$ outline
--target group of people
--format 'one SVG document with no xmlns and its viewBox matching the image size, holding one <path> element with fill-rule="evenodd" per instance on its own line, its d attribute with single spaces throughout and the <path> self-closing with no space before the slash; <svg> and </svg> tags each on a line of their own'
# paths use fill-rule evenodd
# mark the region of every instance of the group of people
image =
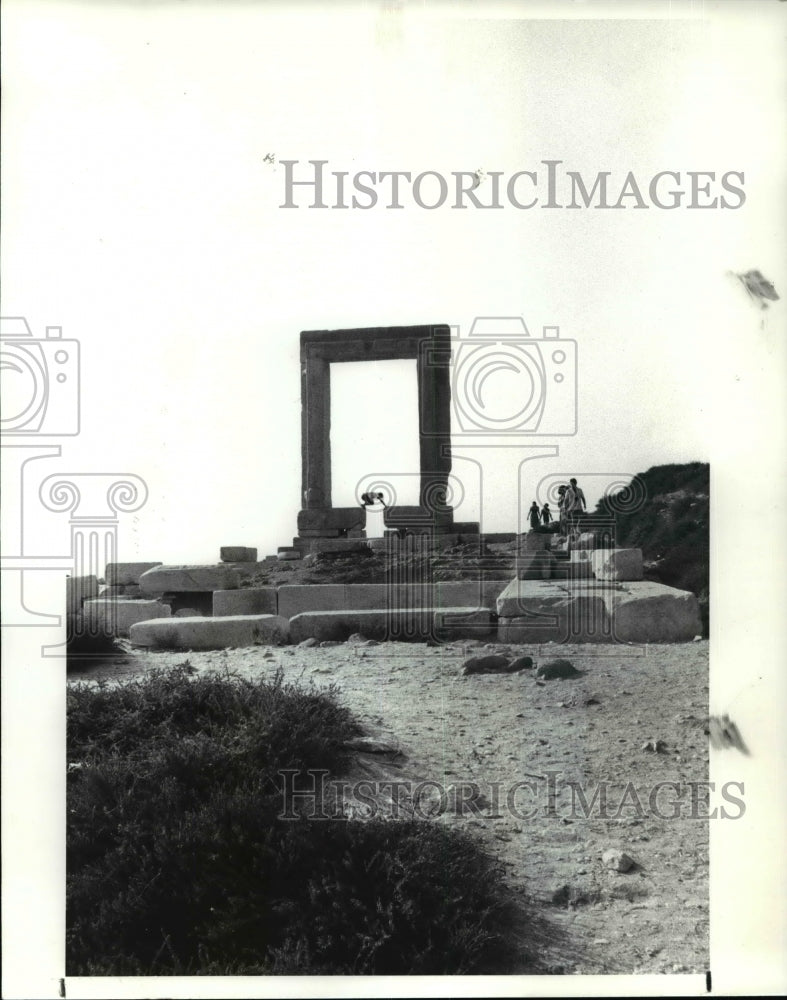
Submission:
<svg viewBox="0 0 787 1000">
<path fill-rule="evenodd" d="M 558 487 L 558 515 L 559 529 L 561 533 L 566 533 L 576 526 L 579 514 L 587 510 L 587 506 L 584 493 L 577 483 L 576 478 L 571 478 L 568 485 L 562 485 Z M 539 509 L 538 505 L 534 500 L 528 512 L 528 517 L 531 529 L 535 530 L 544 527 L 548 527 L 554 520 L 553 516 L 548 503 L 544 503 L 543 507 Z"/>
</svg>

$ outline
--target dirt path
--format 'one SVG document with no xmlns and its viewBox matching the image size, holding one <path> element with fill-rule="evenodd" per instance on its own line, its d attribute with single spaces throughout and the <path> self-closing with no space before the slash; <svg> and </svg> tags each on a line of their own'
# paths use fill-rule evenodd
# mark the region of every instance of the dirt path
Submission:
<svg viewBox="0 0 787 1000">
<path fill-rule="evenodd" d="M 541 661 L 558 655 L 568 657 L 583 674 L 575 679 L 537 682 L 531 670 L 513 675 L 461 676 L 461 663 L 471 649 L 394 643 L 237 650 L 190 654 L 133 652 L 124 662 L 70 674 L 70 680 L 108 678 L 117 681 L 188 660 L 198 670 L 227 667 L 253 677 L 282 668 L 286 678 L 337 684 L 343 700 L 370 733 L 402 747 L 401 776 L 464 787 L 465 805 L 456 814 L 451 793 L 442 801 L 431 791 L 442 821 L 470 828 L 502 865 L 513 888 L 536 905 L 540 918 L 535 940 L 523 943 L 523 954 L 535 954 L 554 972 L 613 973 L 705 972 L 708 966 L 708 814 L 701 792 L 692 807 L 690 784 L 708 780 L 708 746 L 703 724 L 708 712 L 708 650 L 706 642 L 646 648 L 567 646 L 523 650 Z M 603 852 L 617 847 L 636 863 L 627 873 L 614 872 L 601 861 Z M 681 790 L 665 785 L 651 802 L 651 791 L 661 782 L 676 782 Z M 476 783 L 481 796 L 469 801 L 471 783 Z M 650 740 L 663 742 L 658 750 L 642 748 Z M 601 805 L 601 784 L 606 785 L 607 811 Z M 423 812 L 429 807 L 426 795 L 420 801 Z"/>
</svg>

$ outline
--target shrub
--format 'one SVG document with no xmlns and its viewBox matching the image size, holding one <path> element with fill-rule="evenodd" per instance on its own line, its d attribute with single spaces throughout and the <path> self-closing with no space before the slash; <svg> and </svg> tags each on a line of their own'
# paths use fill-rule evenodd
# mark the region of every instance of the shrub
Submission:
<svg viewBox="0 0 787 1000">
<path fill-rule="evenodd" d="M 683 465 L 654 466 L 639 477 L 645 493 L 643 505 L 634 510 L 615 514 L 618 546 L 641 547 L 646 565 L 646 578 L 695 593 L 699 599 L 704 635 L 708 634 L 710 471 L 709 464 L 696 462 Z M 612 515 L 616 506 L 612 500 L 602 499 L 597 506 L 596 514 Z"/>
<path fill-rule="evenodd" d="M 271 680 L 248 681 L 225 673 L 196 676 L 187 664 L 120 687 L 73 685 L 68 694 L 68 827 L 67 959 L 69 975 L 144 974 L 428 974 L 506 971 L 506 909 L 498 872 L 468 837 L 427 822 L 282 820 L 280 768 L 325 769 L 336 774 L 344 765 L 342 744 L 361 731 L 334 693 L 284 684 L 280 673 Z"/>
</svg>

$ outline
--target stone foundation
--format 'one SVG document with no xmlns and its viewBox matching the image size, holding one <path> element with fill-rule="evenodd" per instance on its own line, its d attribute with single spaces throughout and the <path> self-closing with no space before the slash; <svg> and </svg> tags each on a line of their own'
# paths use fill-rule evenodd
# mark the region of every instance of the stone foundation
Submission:
<svg viewBox="0 0 787 1000">
<path fill-rule="evenodd" d="M 201 592 L 239 588 L 240 578 L 237 571 L 218 565 L 165 566 L 160 564 L 155 568 L 147 570 L 139 578 L 139 584 L 144 595 L 156 596 L 166 593 Z"/>
<path fill-rule="evenodd" d="M 274 615 L 278 614 L 278 605 L 276 588 L 270 587 L 252 589 L 224 590 L 215 591 L 212 596 L 212 614 L 217 617 L 270 614 Z"/>
<path fill-rule="evenodd" d="M 132 626 L 140 622 L 146 622 L 153 619 L 169 618 L 171 614 L 170 607 L 155 600 L 137 600 L 121 598 L 99 598 L 85 601 L 83 611 L 86 626 L 89 631 L 97 631 L 123 637 L 128 636 Z"/>
<path fill-rule="evenodd" d="M 643 568 L 642 551 L 636 547 L 628 549 L 598 549 L 592 551 L 590 560 L 594 576 L 597 580 L 614 581 L 642 581 L 644 577 Z"/>
<path fill-rule="evenodd" d="M 491 613 L 487 609 L 469 608 L 418 608 L 396 610 L 353 610 L 304 612 L 290 619 L 290 639 L 295 644 L 311 637 L 319 641 L 345 641 L 352 633 L 383 641 L 414 641 L 421 642 L 429 640 L 447 642 L 453 639 L 488 638 L 494 634 L 494 625 Z"/>
<path fill-rule="evenodd" d="M 67 577 L 66 582 L 66 610 L 68 615 L 73 615 L 80 611 L 85 601 L 99 596 L 99 586 L 96 576 Z"/>
<path fill-rule="evenodd" d="M 179 618 L 166 621 L 145 621 L 131 626 L 130 635 L 133 644 L 151 649 L 172 650 L 212 650 L 230 648 L 240 648 L 262 645 L 280 645 L 288 641 L 288 621 L 273 615 L 248 615 L 244 616 Z"/>
<path fill-rule="evenodd" d="M 161 562 L 116 562 L 107 564 L 105 570 L 105 582 L 108 586 L 117 585 L 137 585 L 141 576 L 149 570 L 161 566 Z"/>
<path fill-rule="evenodd" d="M 662 643 L 691 641 L 701 631 L 699 605 L 695 594 L 648 581 L 612 583 L 600 581 L 561 582 L 557 581 L 537 582 L 514 580 L 497 599 L 496 608 L 499 618 L 498 638 L 506 642 L 611 642 Z"/>
<path fill-rule="evenodd" d="M 495 599 L 506 587 L 506 581 L 452 581 L 436 583 L 430 586 L 413 585 L 357 584 L 286 585 L 278 588 L 278 614 L 289 619 L 304 612 L 321 611 L 376 610 L 411 608 L 424 608 L 471 607 L 493 609 Z"/>
</svg>

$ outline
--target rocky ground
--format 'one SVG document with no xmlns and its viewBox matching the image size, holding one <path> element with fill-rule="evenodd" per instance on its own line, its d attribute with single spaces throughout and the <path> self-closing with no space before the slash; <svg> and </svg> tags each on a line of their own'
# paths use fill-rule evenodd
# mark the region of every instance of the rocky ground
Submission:
<svg viewBox="0 0 787 1000">
<path fill-rule="evenodd" d="M 165 669 L 187 658 L 197 671 L 226 667 L 250 676 L 282 669 L 286 679 L 337 685 L 341 698 L 375 739 L 397 748 L 388 754 L 356 751 L 353 775 L 408 781 L 399 798 L 405 811 L 414 805 L 406 795 L 425 779 L 449 790 L 443 799 L 435 785 L 422 786 L 418 812 L 471 830 L 499 861 L 530 918 L 522 930 L 523 969 L 535 956 L 545 971 L 570 973 L 705 972 L 708 966 L 708 811 L 701 792 L 692 804 L 692 784 L 707 780 L 708 647 L 705 642 L 643 648 L 624 646 L 475 647 L 481 643 L 438 647 L 416 644 L 350 642 L 332 646 L 261 648 L 183 654 L 134 651 L 107 664 L 71 671 L 69 681 L 107 679 L 120 682 L 145 671 Z M 581 673 L 572 679 L 539 680 L 532 669 L 515 674 L 463 676 L 461 667 L 467 656 L 490 652 L 533 655 L 537 665 L 555 656 L 567 657 Z M 615 870 L 629 863 L 609 851 L 623 852 L 633 862 L 627 871 Z M 606 788 L 607 810 L 601 806 L 601 785 Z"/>
</svg>

